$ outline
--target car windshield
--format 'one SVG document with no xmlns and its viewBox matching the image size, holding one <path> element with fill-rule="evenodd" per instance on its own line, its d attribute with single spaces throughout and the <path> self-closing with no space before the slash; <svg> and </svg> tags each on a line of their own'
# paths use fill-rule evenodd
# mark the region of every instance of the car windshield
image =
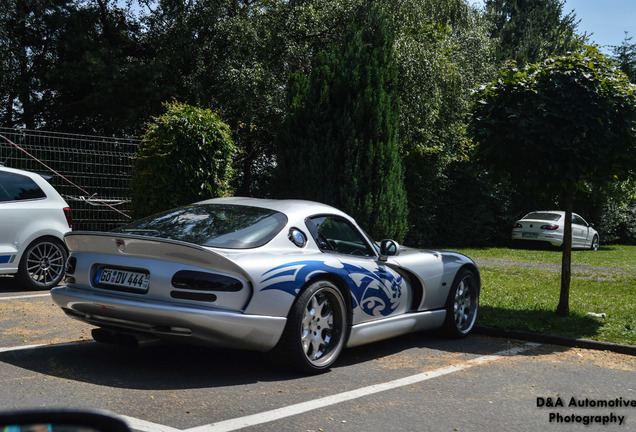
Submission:
<svg viewBox="0 0 636 432">
<path fill-rule="evenodd" d="M 532 219 L 536 220 L 553 221 L 558 221 L 561 217 L 561 215 L 555 213 L 537 212 L 533 212 L 523 217 L 523 219 Z"/>
<path fill-rule="evenodd" d="M 218 204 L 195 204 L 188 206 L 182 207 L 144 218 L 112 231 L 114 232 L 143 235 L 178 240 L 205 246 L 234 249 L 246 249 L 259 247 L 264 245 L 274 238 L 287 223 L 287 217 L 282 213 L 267 209 L 245 206 Z"/>
</svg>

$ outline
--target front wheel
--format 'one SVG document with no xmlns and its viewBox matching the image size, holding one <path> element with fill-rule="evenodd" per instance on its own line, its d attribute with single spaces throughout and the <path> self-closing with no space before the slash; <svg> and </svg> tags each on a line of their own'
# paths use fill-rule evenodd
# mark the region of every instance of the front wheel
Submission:
<svg viewBox="0 0 636 432">
<path fill-rule="evenodd" d="M 334 284 L 328 281 L 321 280 L 311 284 L 304 289 L 296 299 L 290 311 L 285 329 L 278 344 L 271 353 L 277 361 L 282 361 L 303 372 L 310 373 L 318 373 L 327 370 L 336 360 L 344 347 L 347 327 L 347 309 L 345 301 L 341 293 Z"/>
<path fill-rule="evenodd" d="M 446 306 L 446 318 L 443 326 L 445 331 L 449 336 L 458 338 L 463 337 L 469 334 L 473 328 L 476 321 L 478 308 L 479 294 L 479 283 L 477 277 L 472 271 L 466 269 L 459 272 L 456 276 L 448 296 Z"/>
<path fill-rule="evenodd" d="M 17 278 L 22 285 L 28 289 L 50 289 L 56 286 L 62 279 L 64 275 L 64 268 L 67 256 L 67 252 L 65 247 L 62 242 L 55 238 L 51 237 L 45 237 L 32 242 L 26 249 L 19 264 Z"/>
<path fill-rule="evenodd" d="M 599 239 L 597 235 L 595 235 L 592 240 L 591 244 L 590 249 L 594 251 L 598 250 L 599 246 Z"/>
</svg>

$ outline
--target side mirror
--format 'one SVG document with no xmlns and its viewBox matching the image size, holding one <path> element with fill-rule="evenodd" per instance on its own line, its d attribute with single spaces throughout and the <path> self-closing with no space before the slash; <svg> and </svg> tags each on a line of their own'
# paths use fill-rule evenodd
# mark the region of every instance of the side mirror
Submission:
<svg viewBox="0 0 636 432">
<path fill-rule="evenodd" d="M 385 239 L 380 242 L 380 261 L 386 261 L 389 256 L 395 256 L 399 255 L 400 246 L 395 240 Z"/>
</svg>

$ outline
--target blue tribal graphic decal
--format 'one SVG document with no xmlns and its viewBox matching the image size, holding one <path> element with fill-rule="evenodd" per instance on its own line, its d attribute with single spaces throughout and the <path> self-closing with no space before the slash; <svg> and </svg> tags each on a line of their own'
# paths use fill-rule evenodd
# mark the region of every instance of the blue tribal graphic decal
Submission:
<svg viewBox="0 0 636 432">
<path fill-rule="evenodd" d="M 358 289 L 354 291 L 358 293 L 358 301 L 362 310 L 368 315 L 377 317 L 388 316 L 397 309 L 402 299 L 402 290 L 407 287 L 402 276 L 384 267 L 379 267 L 374 271 L 370 271 L 361 267 L 345 264 L 345 268 L 348 270 L 350 279 L 356 284 Z"/>
<path fill-rule="evenodd" d="M 403 291 L 406 287 L 406 282 L 402 276 L 387 267 L 372 265 L 372 269 L 350 264 L 343 264 L 339 267 L 332 266 L 323 261 L 298 261 L 279 266 L 265 272 L 261 281 L 262 290 L 280 290 L 295 296 L 303 285 L 314 276 L 321 273 L 331 273 L 340 276 L 348 285 L 351 291 L 354 309 L 359 306 L 366 315 L 377 317 L 388 316 L 398 308 L 403 300 Z"/>
<path fill-rule="evenodd" d="M 310 279 L 314 276 L 321 273 L 327 273 L 327 269 L 332 273 L 338 274 L 341 276 L 346 276 L 346 271 L 342 268 L 333 267 L 322 261 L 298 261 L 282 265 L 269 270 L 262 275 L 265 278 L 261 280 L 261 291 L 270 290 L 280 290 L 296 296 L 300 288 Z"/>
</svg>

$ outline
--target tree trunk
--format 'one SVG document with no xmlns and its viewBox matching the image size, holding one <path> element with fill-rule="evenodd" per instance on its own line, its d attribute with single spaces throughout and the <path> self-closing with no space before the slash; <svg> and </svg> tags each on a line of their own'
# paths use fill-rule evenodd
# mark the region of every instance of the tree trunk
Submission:
<svg viewBox="0 0 636 432">
<path fill-rule="evenodd" d="M 561 277 L 561 286 L 559 302 L 556 313 L 561 316 L 569 316 L 569 295 L 571 276 L 571 261 L 572 239 L 572 219 L 575 185 L 572 180 L 568 180 L 566 185 L 565 200 L 565 218 L 564 235 L 562 249 L 563 249 Z"/>
</svg>

